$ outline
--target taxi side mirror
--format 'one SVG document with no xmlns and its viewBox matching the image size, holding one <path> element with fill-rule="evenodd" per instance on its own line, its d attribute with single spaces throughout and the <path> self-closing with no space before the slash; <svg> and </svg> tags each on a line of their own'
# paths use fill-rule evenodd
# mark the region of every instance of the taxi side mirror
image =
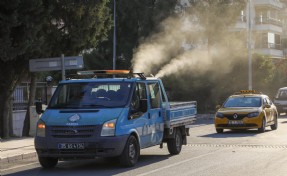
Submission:
<svg viewBox="0 0 287 176">
<path fill-rule="evenodd" d="M 271 105 L 267 104 L 263 106 L 265 107 L 263 108 L 271 108 Z"/>
</svg>

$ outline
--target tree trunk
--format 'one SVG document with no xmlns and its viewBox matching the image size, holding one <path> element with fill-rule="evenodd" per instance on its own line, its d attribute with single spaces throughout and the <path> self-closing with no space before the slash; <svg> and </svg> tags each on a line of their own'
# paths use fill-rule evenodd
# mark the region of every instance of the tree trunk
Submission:
<svg viewBox="0 0 287 176">
<path fill-rule="evenodd" d="M 31 77 L 29 91 L 29 98 L 28 103 L 27 110 L 25 118 L 24 123 L 22 134 L 24 136 L 29 136 L 30 126 L 30 106 L 33 106 L 34 104 L 36 89 L 36 75 L 35 73 L 31 73 Z"/>
<path fill-rule="evenodd" d="M 20 62 L 16 64 L 16 63 L 12 61 L 10 62 L 1 62 L 0 60 L 0 137 L 5 138 L 9 138 L 10 125 L 10 121 L 9 118 L 11 118 L 12 109 L 11 104 L 13 92 L 18 83 L 19 83 L 25 74 L 26 70 L 26 66 L 24 62 L 22 63 Z"/>
</svg>

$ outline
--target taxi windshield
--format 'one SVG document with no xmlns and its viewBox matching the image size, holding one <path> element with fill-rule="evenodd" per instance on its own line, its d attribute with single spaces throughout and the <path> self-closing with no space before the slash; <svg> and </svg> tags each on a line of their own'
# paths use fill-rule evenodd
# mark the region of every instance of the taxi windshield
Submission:
<svg viewBox="0 0 287 176">
<path fill-rule="evenodd" d="M 92 83 L 76 83 L 60 84 L 52 98 L 48 108 L 54 109 L 61 108 L 81 109 L 86 108 L 101 108 L 122 107 L 127 104 L 131 87 L 131 83 L 125 82 L 94 82 Z"/>
<path fill-rule="evenodd" d="M 223 107 L 260 107 L 262 103 L 261 101 L 261 97 L 251 97 L 245 96 L 242 96 L 238 97 L 229 97 L 224 104 Z"/>
</svg>

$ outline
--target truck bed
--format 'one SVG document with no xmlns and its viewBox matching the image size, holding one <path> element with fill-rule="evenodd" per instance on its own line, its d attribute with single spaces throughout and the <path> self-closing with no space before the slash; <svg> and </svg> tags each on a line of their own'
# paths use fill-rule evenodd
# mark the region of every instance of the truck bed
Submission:
<svg viewBox="0 0 287 176">
<path fill-rule="evenodd" d="M 197 113 L 197 102 L 195 101 L 191 101 L 187 102 L 171 102 L 170 105 L 170 109 L 169 109 L 166 111 L 165 128 L 170 128 L 180 126 L 189 125 L 195 122 Z"/>
</svg>

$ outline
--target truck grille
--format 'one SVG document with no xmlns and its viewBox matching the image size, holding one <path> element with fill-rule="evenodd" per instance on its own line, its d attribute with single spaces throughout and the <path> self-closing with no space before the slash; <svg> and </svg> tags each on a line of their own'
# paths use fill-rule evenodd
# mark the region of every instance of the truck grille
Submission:
<svg viewBox="0 0 287 176">
<path fill-rule="evenodd" d="M 51 126 L 50 128 L 51 134 L 51 136 L 57 138 L 88 138 L 96 134 L 99 134 L 100 128 L 100 126 L 96 126 L 89 125 L 85 126 Z"/>
</svg>

